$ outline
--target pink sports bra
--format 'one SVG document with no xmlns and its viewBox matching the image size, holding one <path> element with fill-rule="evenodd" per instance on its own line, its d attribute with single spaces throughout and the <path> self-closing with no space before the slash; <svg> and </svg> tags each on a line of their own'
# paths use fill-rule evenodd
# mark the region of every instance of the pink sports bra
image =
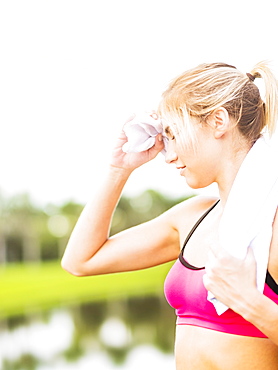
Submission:
<svg viewBox="0 0 278 370">
<path fill-rule="evenodd" d="M 198 268 L 191 265 L 184 259 L 183 255 L 184 249 L 188 241 L 198 226 L 211 210 L 220 202 L 218 200 L 196 223 L 188 235 L 185 241 L 178 260 L 173 265 L 166 278 L 164 288 L 167 301 L 176 311 L 178 325 L 191 325 L 237 335 L 266 338 L 266 336 L 252 324 L 244 319 L 244 318 L 230 309 L 219 316 L 214 307 L 207 299 L 207 291 L 203 284 L 203 276 L 205 273 L 205 267 Z M 278 286 L 268 271 L 264 291 L 264 295 L 268 297 L 278 305 Z"/>
</svg>

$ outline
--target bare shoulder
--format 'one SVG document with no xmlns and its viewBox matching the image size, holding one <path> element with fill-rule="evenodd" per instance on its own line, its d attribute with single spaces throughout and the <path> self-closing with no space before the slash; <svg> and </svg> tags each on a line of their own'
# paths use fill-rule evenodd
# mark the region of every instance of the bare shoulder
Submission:
<svg viewBox="0 0 278 370">
<path fill-rule="evenodd" d="M 187 224 L 190 226 L 194 224 L 204 212 L 210 208 L 219 198 L 214 197 L 202 196 L 195 196 L 180 203 L 164 213 L 163 217 L 167 217 L 175 228 L 180 229 L 182 223 L 183 227 Z"/>
</svg>

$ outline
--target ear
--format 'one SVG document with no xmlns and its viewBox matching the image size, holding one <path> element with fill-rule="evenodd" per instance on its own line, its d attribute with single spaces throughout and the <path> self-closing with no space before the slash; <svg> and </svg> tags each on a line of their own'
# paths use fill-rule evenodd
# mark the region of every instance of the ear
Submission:
<svg viewBox="0 0 278 370">
<path fill-rule="evenodd" d="M 230 126 L 230 119 L 228 111 L 224 108 L 223 107 L 219 107 L 211 113 L 207 119 L 207 122 L 214 132 L 214 136 L 216 140 L 220 138 L 229 130 Z"/>
</svg>

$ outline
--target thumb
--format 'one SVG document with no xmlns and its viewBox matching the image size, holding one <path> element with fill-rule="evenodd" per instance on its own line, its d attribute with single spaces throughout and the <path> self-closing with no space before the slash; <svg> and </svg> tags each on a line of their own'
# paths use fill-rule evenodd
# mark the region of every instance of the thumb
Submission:
<svg viewBox="0 0 278 370">
<path fill-rule="evenodd" d="M 151 160 L 155 158 L 158 154 L 159 153 L 163 150 L 164 146 L 163 140 L 161 140 L 162 135 L 160 134 L 158 134 L 155 139 L 155 143 L 148 151 L 150 158 L 149 156 L 149 160 Z"/>
<path fill-rule="evenodd" d="M 254 252 L 252 248 L 252 247 L 249 246 L 247 250 L 246 257 L 245 256 L 245 261 L 250 263 L 255 262 L 255 257 Z"/>
<path fill-rule="evenodd" d="M 253 249 L 250 247 L 248 247 L 247 253 L 244 262 L 246 267 L 249 272 L 249 273 L 254 284 L 254 286 L 257 286 L 257 277 L 256 279 L 257 273 L 257 265 Z"/>
<path fill-rule="evenodd" d="M 164 144 L 163 137 L 161 133 L 159 133 L 156 137 L 155 143 L 154 147 L 159 151 L 160 151 L 164 148 Z"/>
<path fill-rule="evenodd" d="M 257 265 L 253 249 L 250 247 L 248 247 L 247 253 L 244 261 L 246 265 L 249 269 L 249 271 L 254 271 L 256 275 Z"/>
</svg>

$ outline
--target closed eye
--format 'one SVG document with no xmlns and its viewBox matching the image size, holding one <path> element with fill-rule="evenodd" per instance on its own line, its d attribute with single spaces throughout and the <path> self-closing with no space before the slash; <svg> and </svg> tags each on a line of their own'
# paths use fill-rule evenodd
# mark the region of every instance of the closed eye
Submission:
<svg viewBox="0 0 278 370">
<path fill-rule="evenodd" d="M 169 135 L 169 139 L 171 140 L 174 140 L 175 138 L 175 137 L 172 132 L 172 131 L 168 125 L 165 129 L 165 132 L 168 137 Z"/>
</svg>

